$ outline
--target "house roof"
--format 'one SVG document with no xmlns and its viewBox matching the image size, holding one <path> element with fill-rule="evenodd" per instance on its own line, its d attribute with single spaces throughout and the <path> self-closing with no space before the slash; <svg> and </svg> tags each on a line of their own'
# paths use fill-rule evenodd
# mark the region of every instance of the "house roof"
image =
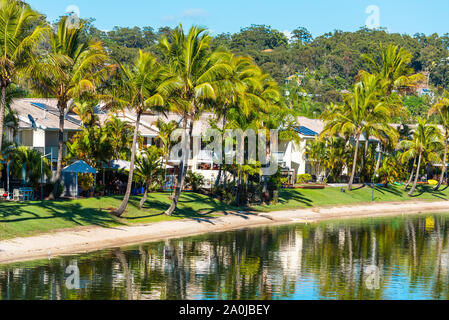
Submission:
<svg viewBox="0 0 449 320">
<path fill-rule="evenodd" d="M 33 98 L 25 98 L 23 99 L 15 99 L 12 104 L 12 109 L 18 112 L 20 128 L 27 129 L 33 128 L 33 120 L 37 126 L 44 129 L 57 130 L 59 127 L 59 112 L 57 108 L 57 99 Z M 151 115 L 145 114 L 141 116 L 140 132 L 141 136 L 154 137 L 158 135 L 158 130 L 154 123 L 160 118 L 166 122 L 174 121 L 181 125 L 183 120 L 180 115 L 172 113 L 166 114 L 157 114 Z M 298 117 L 297 119 L 300 126 L 298 131 L 304 136 L 312 137 L 321 134 L 324 128 L 324 122 L 317 119 L 311 119 L 304 117 Z M 205 113 L 194 123 L 193 136 L 200 136 L 210 127 L 209 120 L 214 117 L 214 113 Z M 65 130 L 80 130 L 82 125 L 78 117 L 73 114 L 69 114 L 65 120 Z M 131 111 L 127 110 L 124 112 L 119 112 L 115 114 L 116 117 L 133 125 L 135 121 L 135 116 Z M 110 115 L 104 112 L 97 113 L 101 124 L 105 123 Z M 222 127 L 221 121 L 218 121 L 218 126 Z"/>
<path fill-rule="evenodd" d="M 310 129 L 304 126 L 300 126 L 299 130 L 300 134 L 307 136 L 317 136 L 318 134 L 317 132 L 313 131 Z"/>
<path fill-rule="evenodd" d="M 325 126 L 324 122 L 318 119 L 310 119 L 302 116 L 297 118 L 297 121 L 300 126 L 301 130 L 300 131 L 301 134 L 307 136 L 313 136 L 320 135 L 323 131 Z"/>
<path fill-rule="evenodd" d="M 34 127 L 34 125 L 45 130 L 59 130 L 59 112 L 57 108 L 57 103 L 56 99 L 28 98 L 24 98 L 22 99 L 14 99 L 10 108 L 18 113 L 19 121 L 19 127 L 23 129 L 29 129 Z M 67 115 L 64 126 L 66 130 L 74 130 L 72 131 L 80 130 L 81 126 L 81 122 L 72 115 Z"/>
</svg>

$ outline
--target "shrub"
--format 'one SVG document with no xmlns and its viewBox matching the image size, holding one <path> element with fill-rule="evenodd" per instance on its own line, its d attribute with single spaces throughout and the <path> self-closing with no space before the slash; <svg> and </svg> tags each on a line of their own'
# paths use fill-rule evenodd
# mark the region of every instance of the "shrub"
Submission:
<svg viewBox="0 0 449 320">
<path fill-rule="evenodd" d="M 54 183 L 52 182 L 48 182 L 50 183 L 46 183 L 43 187 L 44 194 L 44 198 L 48 197 L 50 195 L 54 188 Z M 62 196 L 64 189 L 64 185 L 61 181 L 57 194 L 55 195 L 57 199 L 58 198 Z M 40 188 L 39 189 L 40 191 Z"/>
<path fill-rule="evenodd" d="M 94 185 L 94 176 L 91 174 L 81 174 L 79 178 L 79 183 L 83 191 L 89 191 Z"/>
<path fill-rule="evenodd" d="M 312 181 L 312 176 L 309 174 L 299 174 L 301 175 L 297 175 L 297 183 L 302 184 L 302 183 L 306 183 Z"/>
<path fill-rule="evenodd" d="M 95 192 L 97 193 L 104 192 L 106 189 L 104 185 L 97 185 L 95 188 Z"/>
<path fill-rule="evenodd" d="M 226 185 L 226 188 L 224 185 L 220 185 L 214 188 L 212 192 L 213 192 L 213 195 L 222 201 L 228 204 L 231 204 L 235 202 L 235 186 L 231 183 Z"/>
<path fill-rule="evenodd" d="M 186 187 L 191 187 L 192 191 L 195 192 L 199 191 L 199 190 L 204 184 L 204 177 L 202 174 L 198 174 L 191 171 L 189 171 L 186 177 Z"/>
</svg>

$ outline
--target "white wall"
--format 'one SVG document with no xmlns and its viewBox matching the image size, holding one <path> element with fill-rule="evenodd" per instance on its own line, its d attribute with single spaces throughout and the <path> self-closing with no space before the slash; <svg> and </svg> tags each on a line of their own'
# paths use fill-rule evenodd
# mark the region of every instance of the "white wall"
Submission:
<svg viewBox="0 0 449 320">
<path fill-rule="evenodd" d="M 46 139 L 46 135 L 44 130 L 40 129 L 37 129 L 32 131 L 33 133 L 33 147 L 45 148 L 46 144 L 45 145 Z"/>
<path fill-rule="evenodd" d="M 305 156 L 307 140 L 305 139 L 301 139 L 299 149 L 300 157 L 300 161 L 298 170 L 298 174 L 305 174 L 306 172 L 306 163 Z"/>
</svg>

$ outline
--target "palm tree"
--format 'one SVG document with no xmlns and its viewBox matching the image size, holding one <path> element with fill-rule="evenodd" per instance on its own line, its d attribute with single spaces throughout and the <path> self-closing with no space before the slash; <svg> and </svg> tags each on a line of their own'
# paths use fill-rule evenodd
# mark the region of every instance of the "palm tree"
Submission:
<svg viewBox="0 0 449 320">
<path fill-rule="evenodd" d="M 94 125 L 99 126 L 99 118 L 97 114 L 95 112 L 95 108 L 97 104 L 96 100 L 92 100 L 86 99 L 87 100 L 78 101 L 74 102 L 74 103 L 71 107 L 72 111 L 78 116 L 85 127 L 94 126 Z"/>
<path fill-rule="evenodd" d="M 54 97 L 58 100 L 59 118 L 58 155 L 57 166 L 54 189 L 50 198 L 54 198 L 57 193 L 61 179 L 62 164 L 64 140 L 64 125 L 65 117 L 70 101 L 75 98 L 89 92 L 91 93 L 95 91 L 95 82 L 96 78 L 103 69 L 104 63 L 108 58 L 101 43 L 92 41 L 88 43 L 82 42 L 81 38 L 84 26 L 80 23 L 79 27 L 75 27 L 69 23 L 66 16 L 61 18 L 56 31 L 51 33 L 49 44 L 50 48 L 48 53 L 41 55 L 40 59 L 29 65 L 26 71 L 31 75 L 30 82 L 34 90 L 42 94 Z"/>
<path fill-rule="evenodd" d="M 103 127 L 96 125 L 84 127 L 82 131 L 77 132 L 67 144 L 67 159 L 83 160 L 91 166 L 101 170 L 104 164 L 108 164 L 112 156 L 111 139 Z"/>
<path fill-rule="evenodd" d="M 443 96 L 441 100 L 436 103 L 429 111 L 429 117 L 434 114 L 438 115 L 438 117 L 443 126 L 444 152 L 442 166 L 442 170 L 440 178 L 437 185 L 434 189 L 436 191 L 439 189 L 443 182 L 445 174 L 447 170 L 447 155 L 448 151 L 449 129 L 449 92 L 445 91 Z"/>
<path fill-rule="evenodd" d="M 149 193 L 161 180 L 161 170 L 160 168 L 162 152 L 160 149 L 155 146 L 149 146 L 141 155 L 136 158 L 136 165 L 135 174 L 144 182 L 145 186 L 145 190 L 144 195 L 140 202 L 140 209 L 142 209 L 147 199 Z"/>
<path fill-rule="evenodd" d="M 362 82 L 356 83 L 352 93 L 344 95 L 344 104 L 339 106 L 332 105 L 321 116 L 326 123 L 322 136 L 339 134 L 343 136 L 348 135 L 352 136 L 355 140 L 355 147 L 352 166 L 352 170 L 347 190 L 351 191 L 357 167 L 360 138 L 364 132 L 369 132 L 373 135 L 383 140 L 386 137 L 390 137 L 395 135 L 394 129 L 388 125 L 390 118 L 390 110 L 385 102 L 379 99 L 378 78 L 374 76 L 367 76 Z"/>
<path fill-rule="evenodd" d="M 261 88 L 262 86 L 260 81 L 263 74 L 260 68 L 255 64 L 251 58 L 237 56 L 231 53 L 224 53 L 224 60 L 229 66 L 230 71 L 219 83 L 218 90 L 220 90 L 216 104 L 215 112 L 218 119 L 222 119 L 222 138 L 224 139 L 225 132 L 227 121 L 228 109 L 237 106 L 245 106 L 249 110 L 247 102 L 251 101 L 248 98 L 251 88 Z M 215 184 L 217 187 L 220 182 L 223 169 L 223 162 L 221 162 L 218 175 Z"/>
<path fill-rule="evenodd" d="M 164 70 L 152 54 L 140 51 L 139 56 L 130 68 L 119 64 L 120 80 L 120 87 L 110 95 L 104 95 L 103 98 L 109 108 L 126 110 L 128 108 L 133 110 L 136 115 L 131 154 L 129 177 L 125 196 L 120 207 L 112 213 L 118 217 L 122 216 L 128 204 L 131 193 L 135 163 L 140 122 L 142 113 L 157 110 L 161 111 L 165 103 L 164 93 L 166 92 L 164 88 L 165 82 Z"/>
<path fill-rule="evenodd" d="M 326 145 L 326 141 L 325 143 L 324 139 L 319 139 L 319 137 L 317 137 L 310 143 L 306 144 L 305 153 L 306 155 L 309 159 L 314 167 L 314 171 L 317 172 L 321 172 L 321 170 L 325 163 L 325 158 L 327 150 Z"/>
<path fill-rule="evenodd" d="M 425 119 L 419 118 L 417 127 L 414 132 L 412 140 L 402 140 L 397 147 L 406 151 L 402 154 L 402 162 L 413 158 L 417 159 L 417 168 L 413 184 L 408 196 L 412 196 L 416 188 L 420 172 L 422 162 L 424 157 L 425 158 L 430 161 L 434 161 L 436 162 L 441 161 L 437 153 L 441 146 L 441 133 L 435 125 L 429 125 Z"/>
<path fill-rule="evenodd" d="M 392 94 L 393 90 L 397 90 L 401 91 L 405 88 L 416 86 L 417 82 L 424 80 L 425 76 L 421 74 L 413 74 L 414 70 L 409 67 L 413 57 L 412 54 L 405 49 L 393 44 L 388 45 L 386 48 L 380 43 L 380 64 L 375 58 L 365 54 L 361 56 L 370 63 L 374 73 L 373 74 L 379 77 L 382 82 L 382 87 L 384 87 L 387 95 Z M 361 75 L 367 74 L 367 71 L 360 71 Z"/>
<path fill-rule="evenodd" d="M 163 160 L 161 163 L 161 170 L 163 165 L 164 177 L 164 184 L 166 179 L 166 173 L 167 165 L 171 150 L 173 146 L 174 142 L 170 140 L 173 133 L 178 127 L 178 123 L 175 121 L 171 121 L 166 123 L 160 118 L 154 123 L 158 129 L 159 133 L 157 137 L 156 137 L 160 142 L 162 146 L 163 150 Z"/>
<path fill-rule="evenodd" d="M 112 156 L 114 158 L 109 160 L 129 160 L 132 148 L 134 128 L 130 123 L 121 120 L 115 116 L 111 116 L 105 123 L 105 131 L 109 138 L 112 150 Z"/>
<path fill-rule="evenodd" d="M 218 91 L 216 85 L 229 71 L 229 65 L 224 62 L 222 54 L 210 50 L 211 37 L 207 34 L 205 29 L 193 26 L 187 35 L 184 32 L 182 24 L 172 31 L 169 40 L 165 35 L 160 41 L 160 47 L 166 58 L 171 76 L 171 93 L 169 101 L 170 109 L 182 117 L 182 128 L 183 132 L 182 143 L 183 154 L 180 163 L 177 182 L 172 204 L 165 214 L 171 216 L 176 208 L 185 182 L 190 154 L 190 143 L 192 139 L 193 125 L 210 102 L 216 99 Z"/>
<path fill-rule="evenodd" d="M 43 164 L 42 171 L 46 177 L 51 177 L 51 165 L 49 160 L 45 158 L 41 159 L 42 154 L 35 149 L 27 148 L 29 147 L 20 146 L 12 151 L 13 166 L 15 174 L 18 178 L 22 172 L 22 168 L 25 168 L 26 175 L 32 187 L 38 187 L 41 176 L 41 163 Z"/>
<path fill-rule="evenodd" d="M 31 9 L 29 5 L 21 1 L 13 0 L 0 0 L 0 88 L 1 92 L 0 107 L 0 148 L 1 150 L 3 140 L 4 120 L 8 87 L 18 80 L 18 75 L 24 71 L 26 67 L 35 57 L 37 47 L 44 38 L 49 26 L 44 25 L 42 17 L 39 13 Z"/>
</svg>

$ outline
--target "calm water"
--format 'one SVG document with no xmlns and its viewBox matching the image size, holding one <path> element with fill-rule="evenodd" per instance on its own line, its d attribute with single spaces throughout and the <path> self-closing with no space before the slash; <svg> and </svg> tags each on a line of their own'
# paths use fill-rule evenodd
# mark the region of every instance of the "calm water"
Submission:
<svg viewBox="0 0 449 320">
<path fill-rule="evenodd" d="M 147 244 L 129 248 L 106 250 L 90 254 L 0 266 L 0 299 L 449 299 L 449 215 L 425 215 L 413 218 L 374 219 L 254 229 L 208 235 L 178 240 Z M 67 285 L 76 285 L 76 270 L 79 270 L 80 289 L 70 289 Z"/>
</svg>

